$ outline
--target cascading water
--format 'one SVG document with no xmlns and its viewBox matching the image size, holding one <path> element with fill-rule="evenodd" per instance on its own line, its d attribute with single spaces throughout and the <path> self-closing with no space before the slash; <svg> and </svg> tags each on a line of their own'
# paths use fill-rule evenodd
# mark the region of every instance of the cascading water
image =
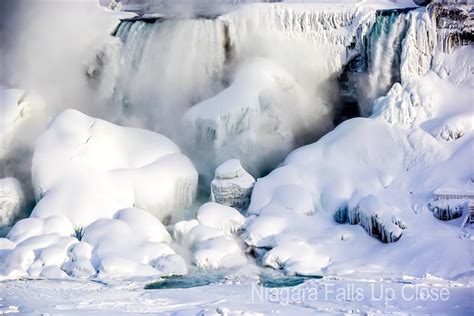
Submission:
<svg viewBox="0 0 474 316">
<path fill-rule="evenodd" d="M 191 19 L 177 20 L 159 20 L 154 23 L 150 23 L 142 21 L 123 21 L 116 30 L 115 34 L 123 43 L 120 64 L 121 65 L 116 84 L 114 99 L 115 104 L 121 105 L 127 119 L 134 119 L 147 122 L 147 127 L 164 133 L 172 137 L 176 129 L 176 124 L 188 108 L 202 100 L 211 96 L 221 89 L 225 73 L 224 69 L 226 59 L 225 44 L 225 31 L 223 23 L 204 19 Z"/>
<path fill-rule="evenodd" d="M 379 11 L 376 15 L 376 19 L 371 31 L 368 35 L 367 59 L 368 85 L 365 90 L 366 96 L 365 104 L 361 104 L 361 115 L 370 115 L 371 111 L 370 106 L 374 99 L 387 93 L 393 84 L 401 81 L 400 69 L 402 46 L 402 42 L 408 29 L 407 16 L 406 12 L 393 11 Z"/>
<path fill-rule="evenodd" d="M 408 10 L 386 10 L 367 15 L 352 9 L 342 10 L 308 11 L 278 5 L 270 7 L 250 7 L 213 19 L 167 19 L 122 21 L 114 33 L 121 44 L 112 102 L 122 110 L 122 117 L 127 125 L 136 125 L 161 132 L 180 144 L 199 167 L 197 160 L 204 160 L 211 171 L 222 159 L 239 158 L 247 169 L 255 170 L 254 175 L 261 175 L 261 168 L 272 170 L 281 160 L 261 164 L 259 154 L 275 157 L 274 148 L 286 148 L 281 157 L 294 148 L 313 141 L 332 128 L 334 110 L 341 106 L 334 101 L 333 84 L 335 75 L 343 71 L 355 72 L 366 79 L 363 84 L 351 82 L 345 87 L 353 100 L 351 108 L 360 108 L 357 114 L 351 113 L 346 117 L 370 114 L 372 101 L 387 92 L 394 82 L 400 81 L 400 69 L 403 41 L 411 20 L 407 18 Z M 250 63 L 254 69 L 228 92 L 223 91 L 234 83 L 239 70 Z M 222 137 L 215 137 L 221 118 L 226 118 L 224 128 L 235 127 L 232 133 L 224 133 Z M 209 144 L 201 144 L 197 147 L 208 148 L 205 153 L 197 154 L 196 143 L 200 139 L 208 140 Z M 180 124 L 189 108 L 198 108 L 185 124 Z M 263 65 L 273 65 L 259 81 L 259 74 Z M 269 141 L 270 135 L 284 141 L 285 146 Z M 245 120 L 247 113 L 254 113 L 255 119 L 250 124 Z M 349 71 L 342 67 L 352 58 Z M 285 127 L 284 132 L 276 131 L 274 126 Z M 219 105 L 208 114 L 213 102 Z M 283 72 L 286 83 L 280 82 Z M 235 93 L 239 98 L 227 97 Z M 248 92 L 256 89 L 255 96 Z M 210 98 L 225 92 L 218 98 Z M 249 145 L 247 138 L 254 142 Z M 258 153 L 252 152 L 259 147 Z M 244 87 L 252 82 L 251 87 Z M 202 101 L 209 101 L 205 106 Z"/>
</svg>

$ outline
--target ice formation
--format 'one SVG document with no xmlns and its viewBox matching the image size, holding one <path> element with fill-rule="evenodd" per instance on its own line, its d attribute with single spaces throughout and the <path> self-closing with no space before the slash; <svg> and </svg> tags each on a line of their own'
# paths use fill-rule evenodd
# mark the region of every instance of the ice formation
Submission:
<svg viewBox="0 0 474 316">
<path fill-rule="evenodd" d="M 54 215 L 64 215 L 77 227 L 85 226 L 100 218 L 111 218 L 117 210 L 132 207 L 143 208 L 162 220 L 172 216 L 179 216 L 176 212 L 191 205 L 195 195 L 197 183 L 197 173 L 192 164 L 180 151 L 178 147 L 166 137 L 145 130 L 121 127 L 99 119 L 91 118 L 75 110 L 67 110 L 56 117 L 43 135 L 38 139 L 33 159 L 32 172 L 36 198 L 38 202 L 33 211 L 31 216 L 43 218 Z"/>
<path fill-rule="evenodd" d="M 430 203 L 428 207 L 433 213 L 435 217 L 441 220 L 446 221 L 458 218 L 463 216 L 463 214 L 467 214 L 468 210 L 468 203 L 464 201 L 452 201 L 441 200 L 437 201 L 434 201 Z"/>
<path fill-rule="evenodd" d="M 214 178 L 211 183 L 211 195 L 212 201 L 235 208 L 241 212 L 245 211 L 248 207 L 250 203 L 250 199 L 255 180 L 241 165 L 239 160 L 233 159 L 222 164 L 216 169 Z"/>
<path fill-rule="evenodd" d="M 9 178 L 0 179 L 0 231 L 2 231 L 13 224 L 15 219 L 17 219 L 22 212 L 25 205 L 25 200 L 23 192 L 21 185 L 17 179 L 9 177 Z"/>
<path fill-rule="evenodd" d="M 102 69 L 91 73 L 113 73 L 106 82 L 115 83 L 114 102 L 122 106 L 124 113 L 133 120 L 142 119 L 147 125 L 191 146 L 196 152 L 196 164 L 201 173 L 210 178 L 215 166 L 231 158 L 238 158 L 249 172 L 255 176 L 266 173 L 273 168 L 294 148 L 315 139 L 332 127 L 331 120 L 334 109 L 331 104 L 333 79 L 348 61 L 360 54 L 365 66 L 360 66 L 360 71 L 372 73 L 370 98 L 381 96 L 400 75 L 397 70 L 401 52 L 401 43 L 410 23 L 405 11 L 391 10 L 398 6 L 380 3 L 374 7 L 389 10 L 377 12 L 373 6 L 303 6 L 283 4 L 246 6 L 214 19 L 194 19 L 178 20 L 158 18 L 153 21 L 123 21 L 113 34 L 123 43 L 117 62 L 121 65 L 119 73 L 113 65 L 101 65 Z M 184 125 L 190 136 L 183 141 L 173 122 L 178 121 L 185 112 Z M 114 49 L 101 49 L 99 54 L 105 61 L 115 58 Z M 366 47 L 366 38 L 373 38 L 370 47 Z"/>
</svg>

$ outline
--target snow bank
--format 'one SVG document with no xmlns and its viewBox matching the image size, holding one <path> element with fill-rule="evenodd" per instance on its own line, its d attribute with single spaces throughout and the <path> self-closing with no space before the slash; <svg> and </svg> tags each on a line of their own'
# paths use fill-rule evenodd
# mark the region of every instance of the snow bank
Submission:
<svg viewBox="0 0 474 316">
<path fill-rule="evenodd" d="M 85 226 L 100 218 L 111 218 L 117 210 L 135 206 L 145 209 L 161 220 L 174 216 L 178 211 L 191 205 L 195 195 L 197 183 L 197 173 L 192 164 L 180 151 L 176 145 L 165 137 L 145 130 L 121 127 L 98 119 L 94 119 L 74 110 L 67 110 L 57 116 L 43 135 L 38 139 L 33 159 L 32 171 L 35 194 L 38 202 L 31 216 L 43 218 L 53 215 L 62 215 L 68 217 L 75 227 Z"/>
<path fill-rule="evenodd" d="M 459 223 L 439 221 L 427 207 L 435 190 L 440 187 L 463 188 L 472 182 L 472 158 L 473 132 L 466 122 L 472 119 L 472 87 L 470 83 L 469 67 L 461 70 L 449 55 L 435 55 L 434 69 L 425 74 L 413 72 L 404 83 L 394 85 L 388 95 L 375 101 L 373 116 L 365 119 L 359 118 L 347 120 L 317 142 L 293 151 L 281 166 L 256 182 L 249 209 L 250 217 L 244 233 L 244 241 L 263 264 L 292 273 L 362 274 L 404 274 L 421 276 L 427 273 L 446 278 L 455 277 L 470 270 L 470 241 L 459 238 Z M 470 48 L 463 48 L 455 52 L 461 64 L 467 62 L 466 55 Z M 453 69 L 453 74 L 442 79 L 437 73 L 442 69 Z M 443 218 L 457 217 L 442 211 L 436 213 Z M 447 129 L 453 137 L 444 137 L 442 131 Z M 292 251 L 298 244 L 304 251 Z M 318 262 L 311 269 L 307 269 L 311 262 Z M 301 207 L 294 204 L 306 200 Z M 304 209 L 312 210 L 305 215 Z M 320 259 L 312 258 L 315 253 Z"/>
</svg>

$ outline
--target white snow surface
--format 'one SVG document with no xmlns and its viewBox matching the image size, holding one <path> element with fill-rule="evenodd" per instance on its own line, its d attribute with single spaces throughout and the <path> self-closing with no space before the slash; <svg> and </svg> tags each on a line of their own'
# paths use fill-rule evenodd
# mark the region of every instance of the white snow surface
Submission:
<svg viewBox="0 0 474 316">
<path fill-rule="evenodd" d="M 423 75 L 414 76 L 403 85 L 396 83 L 387 96 L 375 101 L 373 117 L 352 119 L 343 123 L 316 143 L 298 149 L 291 153 L 282 165 L 267 176 L 257 180 L 248 212 L 258 215 L 248 224 L 245 240 L 250 246 L 270 248 L 280 254 L 279 265 L 284 267 L 300 259 L 308 264 L 314 261 L 293 251 L 293 245 L 300 244 L 320 255 L 330 258 L 330 264 L 322 270 L 326 273 L 351 274 L 365 271 L 373 273 L 421 275 L 428 273 L 445 278 L 452 278 L 471 271 L 471 241 L 459 238 L 459 221 L 442 222 L 434 218 L 426 206 L 436 188 L 446 186 L 463 188 L 473 181 L 472 149 L 474 142 L 472 127 L 472 67 L 459 68 L 450 76 L 453 80 L 442 79 L 433 71 Z M 358 226 L 336 224 L 333 214 L 342 207 L 353 207 L 372 194 L 386 206 L 377 209 L 381 216 L 392 216 L 385 213 L 388 209 L 407 226 L 400 240 L 391 244 L 383 244 L 368 235 Z M 466 64 L 472 54 L 472 47 L 457 49 L 452 56 L 437 56 L 436 69 L 453 69 L 454 59 Z M 280 192 L 285 187 L 299 187 L 293 194 L 282 198 Z M 297 214 L 314 206 L 314 214 L 310 216 Z M 306 207 L 293 204 L 306 199 L 310 200 Z M 308 270 L 288 269 L 288 272 L 306 274 Z M 273 266 L 267 259 L 263 256 L 263 263 Z M 458 135 L 449 138 L 443 135 Z"/>
<path fill-rule="evenodd" d="M 8 295 L 0 300 L 0 312 L 6 313 L 37 314 L 87 315 L 96 314 L 102 315 L 143 314 L 178 315 L 225 315 L 238 316 L 247 315 L 256 316 L 276 314 L 281 315 L 295 315 L 362 314 L 431 314 L 470 315 L 472 308 L 471 294 L 473 285 L 467 286 L 455 281 L 446 281 L 429 276 L 422 279 L 404 278 L 379 278 L 343 279 L 339 278 L 311 280 L 292 288 L 263 288 L 253 282 L 239 279 L 230 275 L 225 282 L 187 289 L 173 289 L 143 290 L 143 281 L 101 283 L 72 280 L 24 280 L 3 282 L 2 289 Z M 420 293 L 441 293 L 449 293 L 448 299 L 436 300 L 432 297 Z M 356 300 L 355 291 L 361 294 Z"/>
<path fill-rule="evenodd" d="M 76 227 L 86 226 L 99 218 L 111 218 L 118 210 L 131 207 L 137 207 L 145 209 L 160 219 L 177 216 L 176 212 L 191 205 L 195 195 L 197 183 L 197 173 L 191 161 L 181 153 L 179 148 L 166 137 L 152 132 L 140 129 L 121 127 L 102 120 L 89 117 L 75 110 L 67 110 L 56 117 L 47 130 L 37 141 L 32 165 L 33 183 L 38 202 L 31 216 L 43 218 L 54 215 L 66 216 Z"/>
</svg>

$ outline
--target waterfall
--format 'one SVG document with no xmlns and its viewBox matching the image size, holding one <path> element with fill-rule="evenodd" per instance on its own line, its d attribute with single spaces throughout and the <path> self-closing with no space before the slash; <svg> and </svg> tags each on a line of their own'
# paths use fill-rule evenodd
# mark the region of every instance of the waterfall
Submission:
<svg viewBox="0 0 474 316">
<path fill-rule="evenodd" d="M 374 99 L 387 93 L 393 84 L 401 80 L 400 70 L 402 46 L 402 42 L 409 26 L 406 12 L 392 11 L 378 11 L 376 14 L 376 19 L 372 29 L 368 35 L 368 43 L 366 61 L 367 65 L 368 79 L 366 90 L 366 105 L 360 109 L 362 115 L 370 115 L 370 106 Z"/>
<path fill-rule="evenodd" d="M 176 128 L 176 124 L 187 109 L 202 100 L 208 98 L 221 90 L 225 72 L 224 68 L 226 59 L 225 42 L 226 32 L 224 23 L 215 20 L 199 19 L 171 19 L 167 20 L 158 20 L 154 23 L 139 21 L 122 21 L 114 34 L 123 42 L 120 64 L 120 72 L 117 79 L 114 100 L 116 104 L 122 105 L 124 113 L 127 119 L 144 121 L 148 123 L 147 127 L 170 135 Z"/>
<path fill-rule="evenodd" d="M 265 160 L 278 156 L 273 152 L 280 147 L 282 157 L 293 148 L 312 142 L 332 128 L 333 119 L 370 114 L 372 101 L 387 92 L 401 78 L 400 69 L 404 38 L 411 21 L 408 17 L 408 10 L 385 10 L 369 12 L 352 7 L 308 10 L 304 7 L 279 5 L 255 5 L 246 7 L 213 19 L 165 19 L 123 20 L 113 34 L 122 44 L 112 103 L 122 109 L 122 125 L 136 125 L 163 133 L 178 143 L 191 155 L 199 151 L 205 151 L 192 160 L 203 159 L 206 165 L 213 155 L 216 160 L 239 157 L 248 170 L 272 169 L 280 160 L 269 163 Z M 337 113 L 339 102 L 335 101 L 334 80 L 343 71 L 358 73 L 357 81 L 348 79 L 340 94 L 343 108 L 351 99 L 353 112 Z M 206 140 L 208 147 L 203 148 L 201 140 Z M 240 72 L 245 67 L 251 67 L 248 71 Z M 350 60 L 355 61 L 346 68 Z"/>
</svg>

